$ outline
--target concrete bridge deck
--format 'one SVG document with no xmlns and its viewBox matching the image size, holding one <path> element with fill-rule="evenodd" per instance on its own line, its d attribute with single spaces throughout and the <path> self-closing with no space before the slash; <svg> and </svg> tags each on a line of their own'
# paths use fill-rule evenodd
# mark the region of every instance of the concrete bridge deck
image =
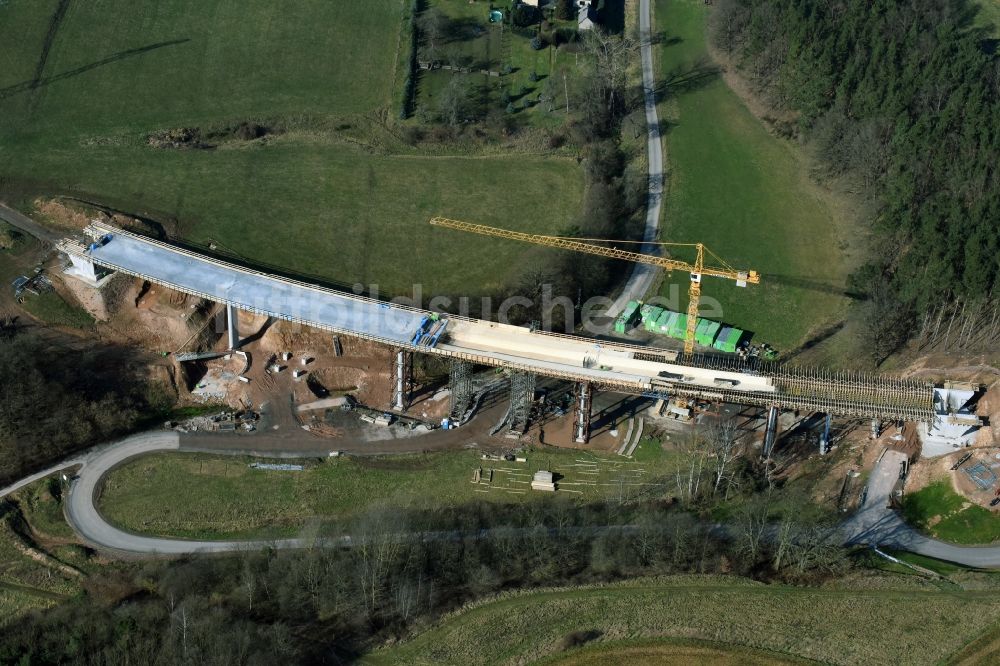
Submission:
<svg viewBox="0 0 1000 666">
<path fill-rule="evenodd" d="M 440 313 L 448 322 L 444 336 L 432 346 L 412 342 L 429 311 L 374 300 L 268 274 L 182 249 L 96 221 L 86 231 L 93 239 L 110 235 L 108 242 L 88 245 L 69 239 L 57 243 L 61 252 L 112 270 L 129 274 L 173 289 L 245 310 L 334 332 L 361 337 L 403 349 L 446 356 L 490 366 L 504 367 L 576 381 L 583 381 L 625 392 L 650 395 L 670 393 L 751 404 L 823 411 L 847 415 L 924 421 L 933 418 L 931 388 L 902 380 L 832 382 L 822 377 L 784 372 L 771 376 L 727 368 L 674 363 L 676 352 L 579 337 L 529 331 L 525 328 Z"/>
</svg>

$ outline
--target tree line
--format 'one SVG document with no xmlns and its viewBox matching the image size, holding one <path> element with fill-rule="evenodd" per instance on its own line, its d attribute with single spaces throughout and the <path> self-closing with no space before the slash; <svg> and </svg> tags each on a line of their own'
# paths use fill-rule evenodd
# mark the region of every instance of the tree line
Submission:
<svg viewBox="0 0 1000 666">
<path fill-rule="evenodd" d="M 79 661 L 82 654 L 95 663 L 204 664 L 331 663 L 350 661 L 387 640 L 404 636 L 410 628 L 477 598 L 509 589 L 595 583 L 632 577 L 687 573 L 738 573 L 765 580 L 811 584 L 842 573 L 850 564 L 833 531 L 820 522 L 804 520 L 799 508 L 779 509 L 775 503 L 757 499 L 742 507 L 725 529 L 697 517 L 675 502 L 659 499 L 630 504 L 613 501 L 588 506 L 554 496 L 527 506 L 509 507 L 485 503 L 414 515 L 394 507 L 376 507 L 347 527 L 358 543 L 354 548 L 293 551 L 258 550 L 227 557 L 201 557 L 118 566 L 91 577 L 82 596 L 49 610 L 30 614 L 0 631 L 0 663 L 56 664 Z M 432 539 L 398 537 L 429 525 L 458 531 L 453 535 Z"/>
<path fill-rule="evenodd" d="M 814 146 L 829 177 L 847 177 L 874 211 L 869 220 L 874 233 L 870 261 L 852 276 L 852 289 L 868 295 L 866 320 L 873 354 L 878 362 L 900 346 L 935 308 L 946 302 L 990 303 L 993 308 L 1000 268 L 1000 238 L 995 225 L 1000 216 L 1000 176 L 996 157 L 1000 152 L 1000 65 L 996 52 L 997 40 L 973 24 L 979 7 L 967 0 L 720 0 L 712 17 L 711 38 L 716 46 L 730 55 L 745 78 L 773 107 L 797 113 L 797 123 L 789 129 Z"/>
</svg>

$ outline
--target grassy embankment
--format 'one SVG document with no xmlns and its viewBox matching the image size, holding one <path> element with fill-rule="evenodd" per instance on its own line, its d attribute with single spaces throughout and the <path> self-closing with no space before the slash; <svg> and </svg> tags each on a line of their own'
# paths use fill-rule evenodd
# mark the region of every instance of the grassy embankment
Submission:
<svg viewBox="0 0 1000 666">
<path fill-rule="evenodd" d="M 367 655 L 367 663 L 468 663 L 482 659 L 495 663 L 522 663 L 550 657 L 553 663 L 607 663 L 607 659 L 627 655 L 629 642 L 644 642 L 660 652 L 657 656 L 681 656 L 690 649 L 672 641 L 679 638 L 710 641 L 699 649 L 712 650 L 733 662 L 784 663 L 800 658 L 832 663 L 935 663 L 949 659 L 971 642 L 982 643 L 979 654 L 991 655 L 989 639 L 1000 605 L 997 593 L 941 591 L 894 577 L 876 584 L 842 584 L 835 588 L 813 589 L 760 584 L 734 577 L 716 578 L 681 577 L 647 581 L 633 581 L 617 586 L 522 593 L 486 602 L 456 613 L 397 646 Z M 581 650 L 562 653 L 573 634 L 589 636 L 593 642 Z M 746 647 L 767 652 L 745 654 Z"/>
<path fill-rule="evenodd" d="M 904 515 L 907 521 L 935 537 L 946 541 L 963 544 L 987 544 L 1000 540 L 1000 516 L 984 507 L 973 504 L 954 491 L 949 480 L 943 479 L 905 497 L 903 507 Z"/>
<path fill-rule="evenodd" d="M 581 500 L 628 501 L 653 494 L 662 495 L 675 460 L 652 441 L 644 441 L 639 450 L 640 462 L 567 450 L 549 449 L 527 453 L 527 463 L 484 461 L 476 451 L 447 452 L 418 456 L 331 459 L 308 464 L 305 472 L 269 471 L 248 468 L 249 459 L 193 454 L 160 454 L 133 460 L 108 474 L 100 499 L 101 510 L 110 521 L 126 529 L 143 533 L 199 538 L 286 536 L 323 528 L 325 523 L 340 524 L 379 505 L 419 509 L 449 507 L 471 502 L 528 503 L 552 497 L 528 489 L 534 471 L 548 469 L 560 474 L 558 495 Z M 485 482 L 472 484 L 474 469 L 482 467 Z M 485 481 L 490 469 L 494 470 L 491 484 Z"/>
<path fill-rule="evenodd" d="M 50 607 L 81 592 L 83 575 L 73 575 L 67 567 L 71 567 L 84 573 L 91 569 L 88 552 L 74 543 L 74 535 L 63 517 L 59 483 L 54 478 L 41 480 L 16 493 L 17 511 L 0 499 L 0 626 L 13 621 L 26 612 Z M 37 541 L 45 541 L 43 548 Z"/>
<path fill-rule="evenodd" d="M 197 243 L 213 241 L 250 259 L 345 283 L 380 283 L 384 292 L 408 294 L 413 283 L 423 283 L 425 292 L 480 294 L 507 278 L 523 248 L 512 244 L 496 246 L 477 238 L 432 233 L 426 220 L 437 213 L 515 228 L 554 232 L 578 213 L 583 171 L 571 159 L 546 155 L 422 154 L 399 141 L 393 124 L 408 46 L 403 0 L 370 0 L 360 12 L 352 3 L 306 2 L 292 7 L 261 1 L 222 4 L 189 1 L 70 3 L 60 20 L 57 0 L 5 4 L 0 10 L 0 42 L 17 47 L 5 49 L 0 68 L 0 196 L 23 206 L 38 194 L 68 194 L 167 222 L 177 220 L 179 236 Z M 205 135 L 252 121 L 281 132 L 247 141 L 230 132 L 207 148 L 165 148 L 148 145 L 151 132 L 196 127 Z"/>
<path fill-rule="evenodd" d="M 814 334 L 842 317 L 848 300 L 842 295 L 847 274 L 843 243 L 838 235 L 838 216 L 811 181 L 797 147 L 772 135 L 714 70 L 706 49 L 706 20 L 711 9 L 699 0 L 656 0 L 654 7 L 655 30 L 664 37 L 657 49 L 659 80 L 665 80 L 665 101 L 659 105 L 660 121 L 664 126 L 668 195 L 666 199 L 661 238 L 673 242 L 702 242 L 736 268 L 754 268 L 762 274 L 761 284 L 742 289 L 727 281 L 708 277 L 703 283 L 703 304 L 719 301 L 722 321 L 756 333 L 755 340 L 786 350 L 799 346 Z M 686 309 L 688 276 L 675 273 L 661 288 L 661 295 L 679 294 L 678 307 Z M 705 315 L 717 318 L 718 313 L 704 310 Z"/>
</svg>

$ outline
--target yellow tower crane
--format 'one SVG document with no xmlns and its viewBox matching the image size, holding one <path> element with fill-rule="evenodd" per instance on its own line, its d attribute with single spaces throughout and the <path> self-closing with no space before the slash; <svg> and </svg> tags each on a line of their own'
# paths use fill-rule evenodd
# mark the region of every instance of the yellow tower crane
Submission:
<svg viewBox="0 0 1000 666">
<path fill-rule="evenodd" d="M 738 286 L 744 287 L 749 283 L 758 284 L 760 280 L 759 273 L 751 270 L 741 271 L 735 270 L 701 243 L 656 243 L 663 246 L 695 248 L 696 258 L 694 264 L 667 257 L 644 254 L 596 244 L 595 241 L 607 243 L 624 242 L 595 239 L 580 239 L 525 233 L 438 217 L 429 220 L 432 225 L 483 235 L 570 250 L 616 259 L 620 259 L 657 266 L 667 271 L 680 270 L 690 273 L 689 302 L 687 313 L 687 325 L 684 347 L 685 355 L 690 356 L 694 350 L 702 276 L 720 277 L 735 281 Z M 723 266 L 704 266 L 705 252 L 710 255 Z"/>
</svg>

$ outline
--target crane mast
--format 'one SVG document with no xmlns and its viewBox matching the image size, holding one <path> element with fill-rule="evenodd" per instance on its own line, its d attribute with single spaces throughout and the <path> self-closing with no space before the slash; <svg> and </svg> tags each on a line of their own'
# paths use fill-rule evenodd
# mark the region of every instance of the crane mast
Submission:
<svg viewBox="0 0 1000 666">
<path fill-rule="evenodd" d="M 756 284 L 760 282 L 759 272 L 750 270 L 744 271 L 734 270 L 701 243 L 663 243 L 675 247 L 691 247 L 695 249 L 695 260 L 693 264 L 668 257 L 645 254 L 570 238 L 520 232 L 439 217 L 429 220 L 432 225 L 476 234 L 580 252 L 610 258 L 657 266 L 667 271 L 679 270 L 690 273 L 689 300 L 687 315 L 687 327 L 683 352 L 688 356 L 693 354 L 701 289 L 701 280 L 703 276 L 719 277 L 735 281 L 738 286 L 744 287 L 749 283 Z M 706 251 L 725 266 L 704 266 L 704 256 Z"/>
</svg>

